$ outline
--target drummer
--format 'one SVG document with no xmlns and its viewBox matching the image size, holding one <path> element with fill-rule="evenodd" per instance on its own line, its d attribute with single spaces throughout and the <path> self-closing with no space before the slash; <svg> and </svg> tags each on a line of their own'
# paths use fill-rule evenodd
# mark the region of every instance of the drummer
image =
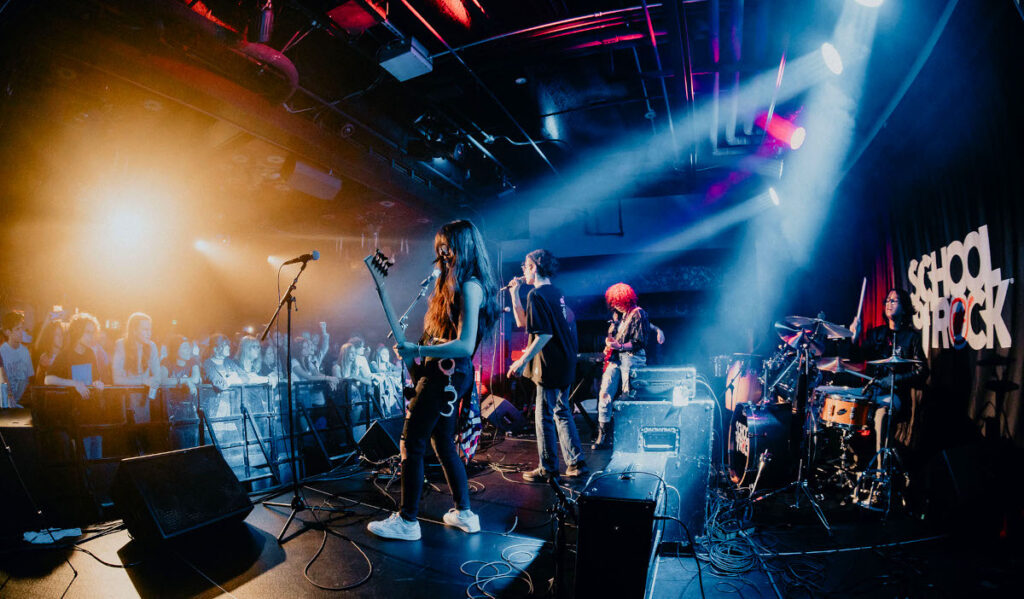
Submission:
<svg viewBox="0 0 1024 599">
<path fill-rule="evenodd" d="M 918 443 L 920 431 L 915 431 L 915 421 L 920 425 L 920 403 L 921 391 L 929 374 L 922 348 L 921 331 L 912 326 L 914 311 L 909 294 L 905 290 L 892 288 L 887 292 L 883 307 L 886 324 L 872 328 L 861 338 L 861 323 L 859 317 L 850 325 L 853 333 L 851 356 L 854 360 L 877 360 L 894 356 L 920 361 L 913 364 L 901 365 L 894 369 L 875 367 L 872 374 L 876 377 L 870 387 L 875 389 L 878 406 L 875 413 L 874 424 L 876 436 L 876 450 L 881 448 L 886 430 L 886 420 L 891 409 L 892 421 L 891 439 L 904 448 L 912 448 Z"/>
</svg>

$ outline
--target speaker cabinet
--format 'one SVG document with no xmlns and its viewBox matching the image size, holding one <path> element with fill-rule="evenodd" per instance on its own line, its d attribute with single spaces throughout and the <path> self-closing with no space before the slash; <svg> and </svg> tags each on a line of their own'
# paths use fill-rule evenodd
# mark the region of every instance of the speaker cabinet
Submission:
<svg viewBox="0 0 1024 599">
<path fill-rule="evenodd" d="M 481 412 L 483 419 L 499 430 L 506 432 L 514 433 L 526 426 L 526 421 L 522 414 L 508 401 L 501 397 L 494 395 L 490 395 L 481 401 Z"/>
<path fill-rule="evenodd" d="M 614 458 L 620 454 L 651 454 L 665 457 L 664 476 L 666 483 L 678 489 L 680 505 L 675 505 L 674 497 L 668 506 L 668 513 L 679 516 L 694 537 L 702 533 L 707 491 L 712 462 L 714 402 L 710 400 L 692 400 L 678 406 L 666 401 L 615 401 L 612 405 L 614 420 Z M 672 526 L 675 535 L 679 528 Z"/>
<path fill-rule="evenodd" d="M 121 460 L 114 478 L 111 493 L 116 507 L 133 537 L 142 542 L 162 541 L 218 523 L 243 520 L 252 511 L 252 505 L 244 487 L 238 480 L 216 447 L 208 445 L 199 447 Z"/>
<path fill-rule="evenodd" d="M 655 514 L 661 494 L 661 483 L 656 477 L 633 473 L 623 473 L 619 475 L 599 477 L 586 488 L 578 500 L 579 513 L 577 551 L 573 597 L 584 599 L 599 597 L 614 597 L 618 599 L 644 598 L 655 533 Z"/>
<path fill-rule="evenodd" d="M 399 454 L 400 449 L 399 445 L 404 424 L 404 417 L 396 416 L 391 418 L 375 420 L 357 443 L 361 455 L 366 459 L 372 462 L 380 462 Z"/>
</svg>

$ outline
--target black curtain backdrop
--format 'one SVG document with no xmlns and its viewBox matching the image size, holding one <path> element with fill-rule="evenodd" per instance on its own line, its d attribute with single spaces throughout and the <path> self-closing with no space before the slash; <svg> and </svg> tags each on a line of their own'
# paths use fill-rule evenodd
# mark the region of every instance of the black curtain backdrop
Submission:
<svg viewBox="0 0 1024 599">
<path fill-rule="evenodd" d="M 880 135 L 843 183 L 843 198 L 875 198 L 873 223 L 864 234 L 863 270 L 870 273 L 865 325 L 878 324 L 883 296 L 891 281 L 912 293 L 919 313 L 914 324 L 928 328 L 943 327 L 925 338 L 932 375 L 922 402 L 926 409 L 922 444 L 933 449 L 956 446 L 978 438 L 1010 439 L 1018 446 L 1024 445 L 1020 393 L 1016 388 L 1024 371 L 1024 295 L 1016 278 L 1024 257 L 1024 188 L 1019 134 L 1024 128 L 1019 66 L 1024 58 L 1024 24 L 1011 2 L 960 2 L 934 53 Z M 933 278 L 943 279 L 944 284 L 934 285 Z"/>
</svg>

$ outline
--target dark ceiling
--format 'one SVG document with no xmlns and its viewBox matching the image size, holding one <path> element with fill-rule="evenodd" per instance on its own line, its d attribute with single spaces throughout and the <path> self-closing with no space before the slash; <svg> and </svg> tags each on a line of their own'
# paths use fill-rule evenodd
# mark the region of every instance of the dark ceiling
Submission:
<svg viewBox="0 0 1024 599">
<path fill-rule="evenodd" d="M 580 168 L 589 152 L 610 148 L 626 136 L 661 135 L 700 106 L 712 106 L 711 117 L 692 123 L 698 141 L 681 143 L 676 159 L 638 166 L 637 181 L 623 188 L 623 196 L 704 194 L 751 154 L 782 159 L 787 151 L 753 124 L 754 112 L 734 110 L 726 97 L 757 74 L 777 69 L 781 59 L 810 53 L 831 34 L 842 1 L 715 0 L 644 4 L 635 0 L 401 0 L 385 3 L 368 0 L 132 0 L 32 2 L 13 0 L 0 9 L 4 54 L 3 134 L 9 159 L 18 161 L 17 176 L 6 180 L 7 193 L 25 214 L 42 209 L 31 204 L 43 192 L 56 199 L 97 172 L 165 172 L 186 186 L 179 201 L 182 209 L 206 214 L 202 224 L 222 231 L 247 230 L 300 236 L 425 233 L 453 214 L 482 212 Z M 916 8 L 891 12 L 879 32 L 872 60 L 887 65 L 872 75 L 858 127 L 867 130 L 890 98 L 936 19 L 941 3 L 918 2 Z M 413 37 L 433 59 L 430 73 L 401 82 L 377 63 Z M 777 115 L 800 116 L 799 94 L 776 107 Z M 270 12 L 273 25 L 265 44 L 257 43 L 260 17 Z M 325 187 L 326 200 L 310 197 L 308 186 Z M 766 110 L 772 98 L 767 93 L 757 110 Z"/>
</svg>

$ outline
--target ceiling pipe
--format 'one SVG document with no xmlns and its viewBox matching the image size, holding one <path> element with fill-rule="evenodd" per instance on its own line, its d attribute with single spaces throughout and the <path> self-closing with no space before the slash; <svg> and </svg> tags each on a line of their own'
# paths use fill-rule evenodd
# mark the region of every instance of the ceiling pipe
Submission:
<svg viewBox="0 0 1024 599">
<path fill-rule="evenodd" d="M 558 171 L 541 149 L 509 110 L 476 73 L 430 24 L 407 0 L 401 0 L 403 4 L 449 51 L 474 79 L 481 88 L 495 103 L 519 131 L 528 141 L 530 145 L 555 175 L 559 175 Z"/>
<path fill-rule="evenodd" d="M 742 51 L 745 1 L 743 0 L 735 0 L 730 29 L 730 40 L 734 64 L 740 65 L 742 58 Z M 732 91 L 729 101 L 728 114 L 725 135 L 726 142 L 731 145 L 737 143 L 738 139 L 736 133 L 739 118 L 740 72 L 738 67 L 733 74 Z"/>
<path fill-rule="evenodd" d="M 709 36 L 710 50 L 713 64 L 712 68 L 713 76 L 710 128 L 709 136 L 712 152 L 718 149 L 719 137 L 720 107 L 720 78 L 721 54 L 720 15 L 721 7 L 720 0 L 710 0 L 709 15 Z"/>
<path fill-rule="evenodd" d="M 667 21 L 672 62 L 676 65 L 675 71 L 683 75 L 673 78 L 673 86 L 677 87 L 679 94 L 683 99 L 689 131 L 688 137 L 695 141 L 689 145 L 686 168 L 688 177 L 692 180 L 696 178 L 697 155 L 697 146 L 696 141 L 698 137 L 695 118 L 693 75 L 685 2 L 681 1 L 668 2 L 669 15 Z"/>
<path fill-rule="evenodd" d="M 641 0 L 650 38 L 650 42 L 655 58 L 659 81 L 662 88 L 662 93 L 665 105 L 667 120 L 673 149 L 674 163 L 679 163 L 679 146 L 674 125 L 671 107 L 671 102 L 665 80 L 665 76 L 660 55 L 657 45 L 657 41 L 649 8 L 646 0 Z"/>
</svg>

